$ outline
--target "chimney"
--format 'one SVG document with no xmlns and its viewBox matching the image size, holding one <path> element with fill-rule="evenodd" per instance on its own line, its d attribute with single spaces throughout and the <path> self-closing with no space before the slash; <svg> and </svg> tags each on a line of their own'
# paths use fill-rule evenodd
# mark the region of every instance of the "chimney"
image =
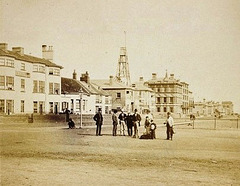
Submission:
<svg viewBox="0 0 240 186">
<path fill-rule="evenodd" d="M 24 48 L 20 47 L 12 47 L 12 51 L 17 53 L 21 55 L 24 55 Z"/>
<path fill-rule="evenodd" d="M 73 79 L 76 80 L 77 78 L 77 73 L 75 72 L 75 68 L 73 74 Z"/>
<path fill-rule="evenodd" d="M 49 46 L 48 50 L 47 47 L 47 45 L 42 45 L 42 58 L 43 58 L 52 62 L 53 60 L 53 48 L 52 50 L 53 46 Z"/>
<path fill-rule="evenodd" d="M 113 83 L 113 76 L 109 76 L 109 84 L 112 85 Z"/>
<path fill-rule="evenodd" d="M 152 80 L 156 80 L 157 78 L 157 74 L 156 73 L 152 73 Z"/>
<path fill-rule="evenodd" d="M 8 48 L 8 44 L 6 43 L 0 43 L 0 49 L 5 50 L 9 49 Z"/>
<path fill-rule="evenodd" d="M 170 74 L 170 79 L 174 79 L 174 74 Z"/>
<path fill-rule="evenodd" d="M 90 82 L 90 78 L 87 70 L 86 73 L 81 75 L 80 80 L 81 81 L 83 81 L 89 84 Z"/>
<path fill-rule="evenodd" d="M 139 78 L 140 83 L 141 82 L 145 81 L 144 80 L 142 76 Z"/>
</svg>

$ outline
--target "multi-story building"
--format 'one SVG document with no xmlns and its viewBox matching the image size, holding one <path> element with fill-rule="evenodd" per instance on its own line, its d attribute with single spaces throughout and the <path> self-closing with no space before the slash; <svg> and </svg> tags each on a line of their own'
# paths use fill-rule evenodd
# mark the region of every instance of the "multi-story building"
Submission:
<svg viewBox="0 0 240 186">
<path fill-rule="evenodd" d="M 156 111 L 157 113 L 165 115 L 167 113 L 165 112 L 170 112 L 176 115 L 180 116 L 183 114 L 189 114 L 189 95 L 188 84 L 184 82 L 179 82 L 181 81 L 174 78 L 174 74 L 170 74 L 169 78 L 166 72 L 166 74 L 164 78 L 157 78 L 157 74 L 156 73 L 152 73 L 152 79 L 144 83 L 155 92 L 156 106 Z"/>
<path fill-rule="evenodd" d="M 230 101 L 217 102 L 213 101 L 206 101 L 204 98 L 203 101 L 197 102 L 194 103 L 193 115 L 194 114 L 197 116 L 214 116 L 219 117 L 225 115 L 231 115 L 234 113 L 233 108 L 233 103 Z"/>
<path fill-rule="evenodd" d="M 102 89 L 108 93 L 112 98 L 112 108 L 115 109 L 120 110 L 122 109 L 126 111 L 131 112 L 135 109 L 134 98 L 133 92 L 134 90 L 133 88 L 123 84 L 114 80 L 113 76 L 110 76 L 109 80 L 91 80 L 91 84 L 92 83 L 97 87 Z"/>
<path fill-rule="evenodd" d="M 62 88 L 61 86 L 62 94 L 62 112 L 66 109 L 70 110 L 73 113 L 77 114 L 81 112 L 83 113 L 81 114 L 94 114 L 97 112 L 98 108 L 102 108 L 102 112 L 105 114 L 110 114 L 112 105 L 111 100 L 112 100 L 110 95 L 105 91 L 100 88 L 98 88 L 93 84 L 90 82 L 90 78 L 87 72 L 80 77 L 80 80 L 77 80 L 77 75 L 75 71 L 74 71 L 72 79 L 68 78 L 61 78 L 62 82 Z"/>
<path fill-rule="evenodd" d="M 136 107 L 141 114 L 146 113 L 147 110 L 150 110 L 152 113 L 155 112 L 155 94 L 153 90 L 149 88 L 145 85 L 144 86 L 144 81 L 143 77 L 140 77 L 139 81 L 132 84 L 132 86 L 134 89 L 134 97 L 135 109 Z"/>
<path fill-rule="evenodd" d="M 53 51 L 51 46 L 48 50 L 46 45 L 42 45 L 42 52 L 43 58 L 40 58 L 29 55 L 24 54 L 24 48 L 20 47 L 13 47 L 12 51 L 8 50 L 8 45 L 5 43 L 0 43 L 0 114 L 10 114 L 17 113 L 15 114 L 26 113 L 56 113 L 60 111 L 61 93 L 61 78 L 60 74 L 62 67 L 52 62 L 53 58 Z"/>
</svg>

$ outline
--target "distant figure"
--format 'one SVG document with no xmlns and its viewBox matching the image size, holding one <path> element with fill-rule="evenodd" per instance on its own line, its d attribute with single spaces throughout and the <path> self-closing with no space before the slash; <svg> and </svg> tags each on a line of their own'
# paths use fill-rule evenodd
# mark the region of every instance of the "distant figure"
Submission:
<svg viewBox="0 0 240 186">
<path fill-rule="evenodd" d="M 101 111 L 101 108 L 99 108 L 98 111 L 93 118 L 96 122 L 97 127 L 96 130 L 96 136 L 102 136 L 101 133 L 101 128 L 103 123 L 103 119 Z"/>
<path fill-rule="evenodd" d="M 121 112 L 119 115 L 118 120 L 119 118 L 120 130 L 120 135 L 122 135 L 122 133 L 125 137 L 125 127 L 126 123 L 125 125 L 126 115 L 123 111 L 122 109 Z"/>
<path fill-rule="evenodd" d="M 70 116 L 70 112 L 66 107 L 65 113 L 66 117 L 65 118 L 66 120 L 64 121 L 69 122 L 70 117 L 69 119 Z"/>
<path fill-rule="evenodd" d="M 133 138 L 134 137 L 135 138 L 139 138 L 139 129 L 140 125 L 141 117 L 137 112 L 137 109 L 134 110 L 133 118 L 134 132 Z"/>
<path fill-rule="evenodd" d="M 69 129 L 75 129 L 75 124 L 73 120 L 71 119 L 73 118 L 69 118 L 68 125 L 69 125 Z"/>
<path fill-rule="evenodd" d="M 130 113 L 129 111 L 126 117 L 126 122 L 128 130 L 128 135 L 131 136 L 132 136 L 133 130 L 132 132 L 133 124 L 133 117 Z"/>
<path fill-rule="evenodd" d="M 117 112 L 117 110 L 113 110 L 112 118 L 113 126 L 113 136 L 116 136 L 117 134 L 117 129 L 118 119 L 116 114 Z"/>
<path fill-rule="evenodd" d="M 169 140 L 171 138 L 172 141 L 173 132 L 174 134 L 173 130 L 174 122 L 172 117 L 169 111 L 167 114 L 167 119 L 165 123 L 163 124 L 166 124 L 167 129 L 166 134 L 167 132 L 167 138 L 165 139 Z"/>
</svg>

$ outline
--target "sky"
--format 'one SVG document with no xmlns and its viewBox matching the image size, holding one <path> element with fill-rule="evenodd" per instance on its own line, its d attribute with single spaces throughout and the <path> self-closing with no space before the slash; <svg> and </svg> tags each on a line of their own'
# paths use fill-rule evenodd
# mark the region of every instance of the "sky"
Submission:
<svg viewBox="0 0 240 186">
<path fill-rule="evenodd" d="M 120 47 L 127 45 L 131 82 L 137 81 L 141 75 L 146 80 L 151 79 L 152 73 L 157 73 L 157 77 L 164 77 L 167 69 L 168 74 L 173 73 L 177 79 L 189 83 L 189 88 L 193 93 L 195 101 L 200 101 L 204 98 L 209 101 L 232 101 L 234 105 L 234 111 L 240 113 L 240 0 L 137 0 L 20 0 L 0 0 L 0 43 L 8 43 L 9 50 L 16 46 L 23 47 L 25 54 L 42 57 L 41 46 L 44 44 L 53 46 L 55 63 L 64 67 L 61 74 L 65 77 L 72 77 L 72 73 L 75 68 L 79 76 L 88 70 L 91 79 L 108 79 L 110 75 L 116 75 Z M 124 32 L 126 30 L 126 44 Z"/>
</svg>

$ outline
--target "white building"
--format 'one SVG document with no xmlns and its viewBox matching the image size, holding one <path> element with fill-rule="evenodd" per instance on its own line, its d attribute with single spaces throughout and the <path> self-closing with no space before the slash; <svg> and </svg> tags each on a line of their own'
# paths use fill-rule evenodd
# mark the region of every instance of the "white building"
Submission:
<svg viewBox="0 0 240 186">
<path fill-rule="evenodd" d="M 152 111 L 150 112 L 154 113 L 156 109 L 155 108 L 155 92 L 151 89 L 144 85 L 144 81 L 143 77 L 140 77 L 139 81 L 132 84 L 132 86 L 134 89 L 134 97 L 135 109 L 136 107 L 141 114 L 146 113 L 147 110 Z"/>
<path fill-rule="evenodd" d="M 61 93 L 60 86 L 61 88 L 61 77 L 60 75 L 62 67 L 52 62 L 53 58 L 53 51 L 51 46 L 48 50 L 46 45 L 42 45 L 42 50 L 43 58 L 40 58 L 24 54 L 24 49 L 20 47 L 13 47 L 12 51 L 8 50 L 6 43 L 0 43 L 0 114 L 6 114 L 41 113 L 56 113 L 60 111 Z"/>
<path fill-rule="evenodd" d="M 78 113 L 82 112 L 82 114 L 94 114 L 97 112 L 98 108 L 102 108 L 102 113 L 105 114 L 109 114 L 111 110 L 112 106 L 112 100 L 110 95 L 105 91 L 91 83 L 87 71 L 86 74 L 82 74 L 82 77 L 78 81 L 76 78 L 77 75 L 74 70 L 73 79 L 67 78 L 61 78 L 62 84 L 61 82 L 62 98 L 62 110 L 63 112 L 66 108 L 75 114 L 80 114 Z"/>
</svg>

